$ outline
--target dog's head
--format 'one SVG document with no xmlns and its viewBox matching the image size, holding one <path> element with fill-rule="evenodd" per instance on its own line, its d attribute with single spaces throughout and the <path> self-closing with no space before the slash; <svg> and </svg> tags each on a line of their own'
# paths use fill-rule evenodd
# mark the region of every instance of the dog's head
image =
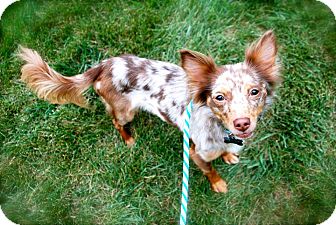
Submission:
<svg viewBox="0 0 336 225">
<path fill-rule="evenodd" d="M 207 105 L 218 119 L 221 120 L 225 127 L 238 137 L 245 138 L 252 136 L 257 124 L 258 118 L 267 105 L 271 104 L 271 100 L 276 84 L 280 81 L 279 72 L 280 65 L 277 62 L 277 48 L 275 36 L 272 31 L 267 31 L 262 37 L 246 49 L 245 58 L 244 62 L 232 65 L 217 66 L 212 58 L 204 55 L 200 53 L 188 50 L 181 50 L 182 67 L 188 75 L 190 88 L 195 103 Z"/>
</svg>

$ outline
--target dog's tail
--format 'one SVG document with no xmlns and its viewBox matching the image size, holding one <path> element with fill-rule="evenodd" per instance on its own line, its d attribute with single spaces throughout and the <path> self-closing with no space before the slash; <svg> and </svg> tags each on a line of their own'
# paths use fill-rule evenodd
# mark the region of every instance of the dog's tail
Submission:
<svg viewBox="0 0 336 225">
<path fill-rule="evenodd" d="M 32 90 L 36 92 L 38 97 L 48 101 L 54 104 L 62 104 L 73 103 L 79 106 L 87 108 L 88 104 L 83 95 L 84 93 L 91 85 L 101 72 L 101 68 L 100 66 L 89 69 L 85 73 L 76 75 L 71 77 L 67 77 L 60 74 L 51 68 L 47 64 L 36 51 L 26 48 L 20 46 L 20 48 L 18 56 L 27 63 L 21 69 L 22 74 L 21 78 Z"/>
</svg>

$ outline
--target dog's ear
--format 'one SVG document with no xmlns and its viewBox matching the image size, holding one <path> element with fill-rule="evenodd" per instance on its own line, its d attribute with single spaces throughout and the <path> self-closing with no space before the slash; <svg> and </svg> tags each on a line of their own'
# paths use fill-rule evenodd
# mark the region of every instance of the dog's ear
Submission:
<svg viewBox="0 0 336 225">
<path fill-rule="evenodd" d="M 262 35 L 259 40 L 258 40 L 249 47 L 247 49 L 245 55 L 245 62 L 251 67 L 265 80 L 271 85 L 271 87 L 275 86 L 280 80 L 279 74 L 280 66 L 277 60 L 277 52 L 278 52 L 277 48 L 276 39 L 273 31 L 269 30 Z"/>
<path fill-rule="evenodd" d="M 184 69 L 188 76 L 189 83 L 195 102 L 199 102 L 202 103 L 206 102 L 207 96 L 211 90 L 211 84 L 213 76 L 216 75 L 217 67 L 213 59 L 210 57 L 194 51 L 184 49 L 180 50 L 181 58 L 181 65 L 183 69 Z"/>
</svg>

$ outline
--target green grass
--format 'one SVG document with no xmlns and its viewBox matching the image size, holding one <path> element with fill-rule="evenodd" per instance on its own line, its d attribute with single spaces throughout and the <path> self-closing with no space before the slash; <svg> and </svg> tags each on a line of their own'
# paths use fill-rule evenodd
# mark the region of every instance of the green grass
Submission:
<svg viewBox="0 0 336 225">
<path fill-rule="evenodd" d="M 10 219 L 17 223 L 26 224 L 176 224 L 179 216 L 182 160 L 182 139 L 178 130 L 145 113 L 140 113 L 131 126 L 137 140 L 136 147 L 129 149 L 125 146 L 104 110 L 96 95 L 91 91 L 88 96 L 95 110 L 87 110 L 71 105 L 57 106 L 40 100 L 19 81 L 21 62 L 14 56 L 19 44 L 35 49 L 58 71 L 66 75 L 74 75 L 82 72 L 100 60 L 124 53 L 131 53 L 144 57 L 179 63 L 178 49 L 188 48 L 212 55 L 219 64 L 235 63 L 243 60 L 245 47 L 268 29 L 273 29 L 278 37 L 284 82 L 278 91 L 278 99 L 260 124 L 256 135 L 242 154 L 240 164 L 233 166 L 226 165 L 220 160 L 215 160 L 214 165 L 229 184 L 229 193 L 217 194 L 212 192 L 207 181 L 195 165 L 191 163 L 189 215 L 189 224 L 317 224 L 329 217 L 336 204 L 336 173 L 335 96 L 336 24 L 331 11 L 321 3 L 311 0 L 301 4 L 297 1 L 185 1 L 69 1 L 19 1 L 7 9 L 0 22 L 0 143 L 0 206 Z"/>
</svg>

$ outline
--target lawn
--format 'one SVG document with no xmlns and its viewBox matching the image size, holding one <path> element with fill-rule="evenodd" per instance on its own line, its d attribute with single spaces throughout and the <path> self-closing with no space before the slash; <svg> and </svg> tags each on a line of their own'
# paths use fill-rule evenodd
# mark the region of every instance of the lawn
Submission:
<svg viewBox="0 0 336 225">
<path fill-rule="evenodd" d="M 37 50 L 53 68 L 65 75 L 74 75 L 82 72 L 103 59 L 125 53 L 130 53 L 143 57 L 179 63 L 178 49 L 188 48 L 213 56 L 218 64 L 236 63 L 243 60 L 245 47 L 268 29 L 273 29 L 278 39 L 283 78 L 283 82 L 277 93 L 277 99 L 259 124 L 257 134 L 243 152 L 240 164 L 229 166 L 218 159 L 213 164 L 230 186 L 227 195 L 211 192 L 208 181 L 192 162 L 191 164 L 188 224 L 319 224 L 330 216 L 336 204 L 336 133 L 335 129 L 336 83 L 336 21 L 329 8 L 317 1 L 252 1 L 221 1 L 217 0 L 185 1 L 86 1 L 82 0 L 34 1 L 16 2 L 6 10 L 0 21 L 0 195 L 1 207 L 10 220 L 23 225 L 76 224 L 172 224 L 178 223 L 182 173 L 182 136 L 177 129 L 146 113 L 139 113 L 131 126 L 137 142 L 133 148 L 127 148 L 112 124 L 96 94 L 91 89 L 87 94 L 93 109 L 89 110 L 70 105 L 53 105 L 38 99 L 20 80 L 20 68 L 22 64 L 15 55 L 19 44 Z"/>
</svg>

